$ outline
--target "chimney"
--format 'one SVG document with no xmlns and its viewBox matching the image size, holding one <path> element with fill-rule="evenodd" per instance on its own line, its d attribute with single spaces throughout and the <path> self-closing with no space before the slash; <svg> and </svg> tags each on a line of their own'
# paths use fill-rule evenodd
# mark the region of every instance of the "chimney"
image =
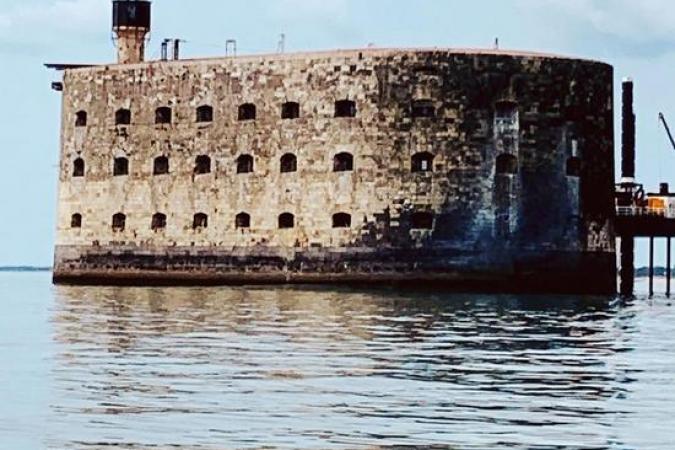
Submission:
<svg viewBox="0 0 675 450">
<path fill-rule="evenodd" d="M 174 39 L 173 44 L 173 59 L 175 60 L 179 60 L 180 58 L 180 39 Z"/>
<path fill-rule="evenodd" d="M 143 62 L 144 58 L 146 37 L 150 31 L 151 27 L 151 3 L 147 0 L 113 0 L 113 32 L 117 40 L 118 64 L 131 64 Z"/>
<path fill-rule="evenodd" d="M 636 121 L 633 104 L 634 102 L 634 87 L 632 79 L 628 78 L 623 80 L 622 89 L 622 176 L 621 183 L 635 183 L 635 166 L 636 150 L 635 146 L 636 136 Z"/>
</svg>

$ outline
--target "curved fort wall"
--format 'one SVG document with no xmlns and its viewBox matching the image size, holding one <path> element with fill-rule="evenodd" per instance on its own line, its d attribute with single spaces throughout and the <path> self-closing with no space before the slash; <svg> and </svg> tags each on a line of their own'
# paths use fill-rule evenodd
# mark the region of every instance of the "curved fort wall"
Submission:
<svg viewBox="0 0 675 450">
<path fill-rule="evenodd" d="M 366 50 L 356 51 L 114 65 L 67 70 L 64 79 L 63 120 L 55 278 L 56 282 L 290 282 L 425 280 L 517 289 L 613 292 L 615 287 L 614 241 L 611 227 L 613 187 L 613 70 L 607 64 L 544 55 L 440 50 Z"/>
</svg>

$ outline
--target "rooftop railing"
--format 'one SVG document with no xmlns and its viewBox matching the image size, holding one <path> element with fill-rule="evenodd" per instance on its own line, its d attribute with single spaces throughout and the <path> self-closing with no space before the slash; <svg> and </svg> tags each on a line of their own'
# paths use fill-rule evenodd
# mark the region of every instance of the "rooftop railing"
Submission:
<svg viewBox="0 0 675 450">
<path fill-rule="evenodd" d="M 657 216 L 664 217 L 666 214 L 666 208 L 643 207 L 633 206 L 628 207 L 617 207 L 616 212 L 617 216 Z"/>
</svg>

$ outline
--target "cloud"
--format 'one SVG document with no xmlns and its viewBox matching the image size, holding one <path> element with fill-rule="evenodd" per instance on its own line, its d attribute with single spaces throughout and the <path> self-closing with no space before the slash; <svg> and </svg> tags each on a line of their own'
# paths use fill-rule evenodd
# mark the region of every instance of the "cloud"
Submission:
<svg viewBox="0 0 675 450">
<path fill-rule="evenodd" d="M 0 11 L 0 42 L 5 45 L 10 44 L 21 46 L 37 46 L 50 47 L 58 36 L 58 42 L 80 40 L 95 35 L 100 35 L 102 29 L 109 25 L 110 4 L 109 0 L 56 0 L 44 1 L 24 3 L 4 11 Z"/>
<path fill-rule="evenodd" d="M 522 10 L 537 17 L 547 23 L 556 24 L 567 33 L 570 39 L 583 40 L 592 40 L 588 43 L 621 53 L 648 56 L 673 51 L 675 44 L 675 7 L 671 0 L 538 0 L 519 0 L 518 5 Z"/>
</svg>

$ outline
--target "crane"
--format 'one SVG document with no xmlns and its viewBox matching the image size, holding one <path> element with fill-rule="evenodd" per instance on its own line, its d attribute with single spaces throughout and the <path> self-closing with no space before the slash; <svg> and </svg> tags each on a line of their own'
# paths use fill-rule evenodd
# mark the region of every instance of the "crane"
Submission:
<svg viewBox="0 0 675 450">
<path fill-rule="evenodd" d="M 663 113 L 659 113 L 659 119 L 662 123 L 664 127 L 669 138 L 670 142 L 673 147 L 674 151 L 675 149 L 675 140 L 672 134 L 668 124 Z"/>
</svg>

